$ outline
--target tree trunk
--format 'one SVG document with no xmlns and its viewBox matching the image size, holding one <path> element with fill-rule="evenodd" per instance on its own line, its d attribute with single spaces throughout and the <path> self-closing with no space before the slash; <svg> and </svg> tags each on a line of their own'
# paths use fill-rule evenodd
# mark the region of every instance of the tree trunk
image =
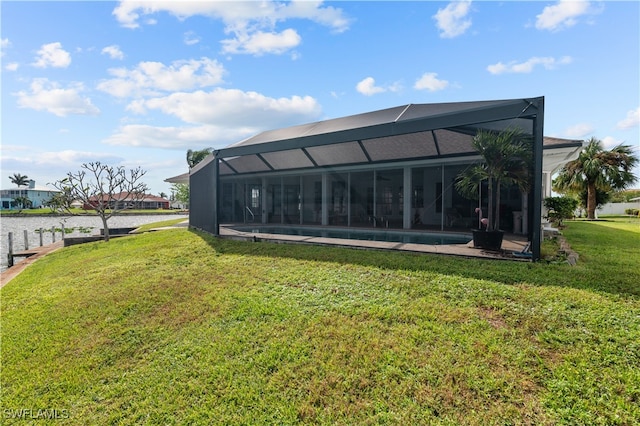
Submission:
<svg viewBox="0 0 640 426">
<path fill-rule="evenodd" d="M 107 242 L 108 242 L 110 238 L 108 225 L 107 223 L 107 219 L 105 216 L 101 216 L 102 222 L 103 222 L 104 236 L 104 241 Z"/>
<path fill-rule="evenodd" d="M 587 190 L 587 219 L 591 220 L 595 220 L 596 200 L 596 188 L 594 183 L 588 183 Z"/>
</svg>

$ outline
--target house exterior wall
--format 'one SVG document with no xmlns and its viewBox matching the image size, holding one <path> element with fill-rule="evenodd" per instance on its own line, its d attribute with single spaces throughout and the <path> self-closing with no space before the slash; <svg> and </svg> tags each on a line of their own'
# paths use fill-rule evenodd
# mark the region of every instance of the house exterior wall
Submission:
<svg viewBox="0 0 640 426">
<path fill-rule="evenodd" d="M 205 163 L 204 160 L 196 167 L 190 178 L 190 201 L 189 220 L 190 226 L 206 231 L 210 233 L 217 234 L 217 186 L 218 182 L 217 173 L 217 169 L 215 165 L 216 160 Z"/>
<path fill-rule="evenodd" d="M 32 208 L 40 208 L 45 207 L 45 204 L 59 191 L 48 191 L 35 189 L 21 188 L 17 188 L 0 191 L 0 205 L 2 209 L 12 209 L 17 208 L 13 205 L 15 199 L 19 197 L 27 197 L 32 203 Z"/>
<path fill-rule="evenodd" d="M 136 201 L 130 200 L 128 201 L 110 201 L 108 208 L 127 209 L 127 208 L 134 209 L 150 210 L 153 209 L 170 209 L 170 201 L 155 200 L 151 201 Z M 82 206 L 85 210 L 89 210 L 94 208 L 99 205 L 99 201 L 91 201 L 90 203 L 86 203 Z"/>
</svg>

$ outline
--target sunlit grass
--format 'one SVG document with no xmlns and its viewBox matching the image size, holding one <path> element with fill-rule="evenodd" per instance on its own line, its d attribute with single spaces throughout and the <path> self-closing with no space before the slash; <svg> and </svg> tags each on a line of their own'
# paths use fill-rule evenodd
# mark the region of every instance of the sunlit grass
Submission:
<svg viewBox="0 0 640 426">
<path fill-rule="evenodd" d="M 186 221 L 188 219 L 183 218 L 173 219 L 145 224 L 136 229 L 137 233 L 146 232 L 155 229 L 165 227 L 170 227 L 181 223 Z"/>
<path fill-rule="evenodd" d="M 21 408 L 69 410 L 65 424 L 436 424 L 637 424 L 640 420 L 640 278 L 638 270 L 640 229 L 616 222 L 570 222 L 564 234 L 581 256 L 578 265 L 491 261 L 427 255 L 220 240 L 186 230 L 170 230 L 65 248 L 38 261 L 1 290 L 2 408 L 11 415 Z"/>
</svg>

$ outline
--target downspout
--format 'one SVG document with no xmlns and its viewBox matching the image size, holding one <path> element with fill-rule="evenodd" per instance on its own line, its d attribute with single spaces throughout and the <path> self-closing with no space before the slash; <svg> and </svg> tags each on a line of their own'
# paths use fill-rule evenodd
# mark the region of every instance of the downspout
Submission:
<svg viewBox="0 0 640 426">
<path fill-rule="evenodd" d="M 532 209 L 532 229 L 531 233 L 532 253 L 532 257 L 534 261 L 539 260 L 541 256 L 542 232 L 542 220 L 541 216 L 542 202 L 542 170 L 544 119 L 544 97 L 536 99 L 537 112 L 534 119 L 534 193 Z"/>
</svg>

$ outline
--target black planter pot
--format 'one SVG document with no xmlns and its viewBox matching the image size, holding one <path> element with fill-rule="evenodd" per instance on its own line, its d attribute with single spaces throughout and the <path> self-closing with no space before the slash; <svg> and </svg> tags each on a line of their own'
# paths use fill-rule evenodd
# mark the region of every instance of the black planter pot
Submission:
<svg viewBox="0 0 640 426">
<path fill-rule="evenodd" d="M 503 241 L 504 231 L 499 231 L 473 230 L 473 241 L 474 247 L 497 251 L 501 249 L 502 241 Z"/>
</svg>

